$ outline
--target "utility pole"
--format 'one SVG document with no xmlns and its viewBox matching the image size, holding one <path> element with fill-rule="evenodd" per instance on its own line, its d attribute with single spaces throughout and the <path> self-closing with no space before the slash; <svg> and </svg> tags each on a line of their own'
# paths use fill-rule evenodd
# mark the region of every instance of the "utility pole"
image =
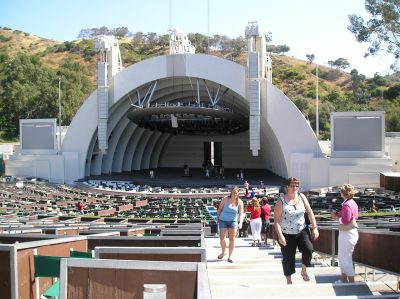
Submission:
<svg viewBox="0 0 400 299">
<path fill-rule="evenodd" d="M 62 79 L 58 78 L 58 99 L 59 117 L 59 149 L 59 154 L 61 155 L 61 123 L 61 96 L 60 85 L 61 80 Z"/>
</svg>

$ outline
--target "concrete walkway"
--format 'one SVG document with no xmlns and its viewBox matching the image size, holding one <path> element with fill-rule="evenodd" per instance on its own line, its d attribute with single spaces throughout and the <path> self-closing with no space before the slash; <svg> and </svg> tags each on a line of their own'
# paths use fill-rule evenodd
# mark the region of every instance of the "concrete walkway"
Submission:
<svg viewBox="0 0 400 299">
<path fill-rule="evenodd" d="M 207 254 L 207 266 L 212 299 L 225 298 L 229 299 L 238 298 L 327 298 L 340 296 L 342 298 L 400 298 L 396 290 L 397 280 L 392 276 L 384 276 L 391 281 L 364 282 L 362 277 L 356 276 L 357 283 L 342 285 L 333 284 L 334 281 L 338 280 L 340 271 L 338 267 L 333 267 L 329 265 L 330 260 L 322 257 L 314 252 L 313 267 L 308 270 L 310 281 L 305 282 L 300 274 L 301 266 L 300 253 L 297 254 L 296 273 L 292 277 L 293 285 L 287 285 L 283 272 L 281 262 L 281 254 L 279 246 L 274 246 L 270 243 L 259 247 L 251 247 L 251 238 L 237 238 L 233 259 L 234 263 L 229 263 L 226 256 L 220 261 L 217 257 L 220 253 L 219 238 L 214 238 L 206 238 Z M 364 273 L 363 269 L 356 269 L 356 273 Z"/>
</svg>

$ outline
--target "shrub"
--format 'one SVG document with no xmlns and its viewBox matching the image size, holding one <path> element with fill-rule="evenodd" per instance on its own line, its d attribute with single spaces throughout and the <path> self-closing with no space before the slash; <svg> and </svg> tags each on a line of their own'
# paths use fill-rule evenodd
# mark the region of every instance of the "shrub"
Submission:
<svg viewBox="0 0 400 299">
<path fill-rule="evenodd" d="M 0 42 L 6 42 L 12 39 L 10 38 L 12 37 L 7 37 L 3 35 L 0 35 Z"/>
</svg>

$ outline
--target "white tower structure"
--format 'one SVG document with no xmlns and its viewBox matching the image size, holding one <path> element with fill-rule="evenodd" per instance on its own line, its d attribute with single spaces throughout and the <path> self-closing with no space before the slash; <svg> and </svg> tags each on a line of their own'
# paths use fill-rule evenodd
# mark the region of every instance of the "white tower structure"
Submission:
<svg viewBox="0 0 400 299">
<path fill-rule="evenodd" d="M 249 138 L 250 148 L 253 156 L 257 156 L 260 149 L 260 126 L 261 104 L 260 102 L 261 98 L 261 91 L 260 86 L 267 76 L 266 60 L 266 47 L 265 32 L 259 28 L 258 23 L 253 21 L 248 23 L 245 33 L 247 39 L 248 45 L 247 74 L 247 78 L 246 95 L 249 102 L 250 113 L 249 118 Z M 272 67 L 269 75 L 271 78 Z"/>
<path fill-rule="evenodd" d="M 187 53 L 194 54 L 195 52 L 195 47 L 192 45 L 187 36 L 184 32 L 179 31 L 175 29 L 171 29 L 170 32 L 169 45 L 170 43 L 170 54 L 183 54 Z"/>
<path fill-rule="evenodd" d="M 108 89 L 111 82 L 111 78 L 116 74 L 123 69 L 121 56 L 117 39 L 111 36 L 99 36 L 96 40 L 95 47 L 100 53 L 100 58 L 98 64 L 98 87 L 97 91 L 98 105 L 98 141 L 99 149 L 103 154 L 107 154 L 108 144 L 108 128 L 107 124 L 108 120 L 108 109 L 109 105 L 108 100 Z"/>
<path fill-rule="evenodd" d="M 269 52 L 267 52 L 266 59 L 266 78 L 271 84 L 272 82 L 272 62 L 271 53 Z"/>
</svg>

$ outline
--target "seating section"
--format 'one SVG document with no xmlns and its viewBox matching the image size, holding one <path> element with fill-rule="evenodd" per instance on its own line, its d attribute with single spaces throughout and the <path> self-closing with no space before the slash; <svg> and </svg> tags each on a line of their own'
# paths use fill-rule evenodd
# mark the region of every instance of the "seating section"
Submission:
<svg viewBox="0 0 400 299">
<path fill-rule="evenodd" d="M 166 284 L 167 298 L 213 298 L 239 297 L 246 293 L 249 298 L 263 298 L 264 294 L 254 296 L 244 284 L 238 284 L 232 294 L 226 292 L 227 287 L 221 280 L 227 280 L 228 275 L 221 271 L 226 262 L 216 259 L 219 247 L 215 214 L 224 194 L 212 193 L 197 193 L 135 194 L 83 190 L 66 186 L 49 186 L 45 184 L 26 184 L 17 188 L 14 183 L 0 183 L 0 257 L 0 294 L 6 298 L 32 298 L 58 296 L 62 298 L 114 298 L 117 293 L 119 298 L 143 298 L 143 284 Z M 359 218 L 359 242 L 354 253 L 354 261 L 390 275 L 400 275 L 398 255 L 392 255 L 400 245 L 400 224 L 396 212 L 390 212 L 386 218 Z M 339 207 L 338 192 L 331 190 L 322 195 L 310 192 L 306 193 L 317 215 L 320 237 L 313 245 L 319 255 L 330 255 L 333 265 L 337 254 L 337 222 L 328 219 L 330 209 Z M 381 211 L 388 206 L 398 207 L 399 199 L 396 193 L 379 190 L 366 189 L 356 195 L 361 211 L 367 211 L 374 205 Z M 236 259 L 234 264 L 226 263 L 229 270 L 240 269 L 236 277 L 249 273 L 245 284 L 252 285 L 251 274 L 259 260 L 245 257 Z M 247 255 L 249 250 L 258 250 L 260 255 L 266 254 L 271 247 L 245 250 L 251 239 L 241 238 L 238 242 L 238 251 Z M 272 258 L 264 259 L 270 263 L 280 265 L 279 248 L 275 245 Z M 255 289 L 279 293 L 280 284 L 265 288 L 256 284 Z M 278 200 L 278 194 L 267 192 L 271 205 Z M 272 218 L 271 228 L 268 233 L 270 240 L 276 239 Z M 333 285 L 316 285 L 332 294 Z M 77 210 L 77 202 L 84 202 L 84 212 Z M 211 275 L 213 285 L 209 287 L 209 274 L 207 268 L 214 269 Z M 385 290 L 388 298 L 397 293 Z M 275 274 L 267 284 L 278 281 Z M 257 192 L 258 198 L 266 194 Z M 281 294 L 291 294 L 289 289 Z M 270 271 L 266 264 L 264 271 Z M 338 267 L 331 270 L 338 272 Z"/>
</svg>

